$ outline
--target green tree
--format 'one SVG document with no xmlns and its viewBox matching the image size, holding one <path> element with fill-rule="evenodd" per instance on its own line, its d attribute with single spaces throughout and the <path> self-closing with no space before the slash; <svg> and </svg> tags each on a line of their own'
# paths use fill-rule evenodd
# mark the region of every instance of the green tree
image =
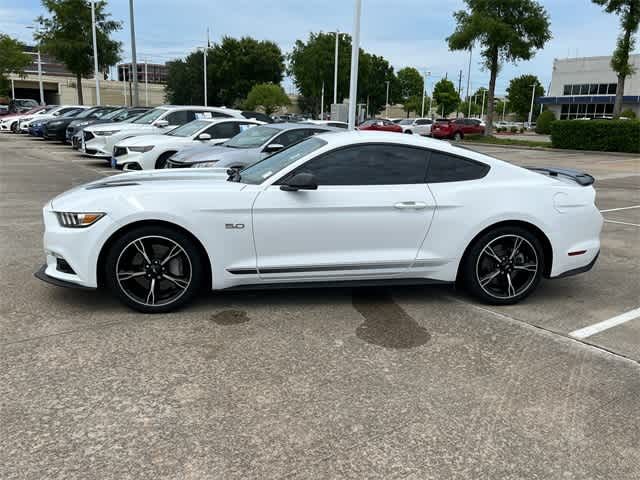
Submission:
<svg viewBox="0 0 640 480">
<path fill-rule="evenodd" d="M 422 99 L 424 84 L 424 79 L 417 69 L 410 67 L 405 67 L 398 71 L 397 75 L 400 101 L 403 105 L 408 116 L 411 111 L 421 111 Z M 419 108 L 417 105 L 416 100 L 419 100 Z"/>
<path fill-rule="evenodd" d="M 456 110 L 460 102 L 460 97 L 453 83 L 447 79 L 442 79 L 434 85 L 433 98 L 437 106 L 437 111 L 440 115 L 445 116 Z"/>
<path fill-rule="evenodd" d="M 269 83 L 278 84 L 282 81 L 284 72 L 284 56 L 277 45 L 270 41 L 259 41 L 249 37 L 238 39 L 224 37 L 220 44 L 215 44 L 207 50 L 207 104 L 212 105 L 239 106 L 246 98 L 253 87 L 258 84 Z M 180 59 L 169 63 L 167 82 L 164 90 L 170 103 L 204 105 L 204 61 L 202 51 L 193 51 L 184 60 Z"/>
<path fill-rule="evenodd" d="M 12 73 L 22 75 L 25 68 L 31 64 L 31 57 L 24 52 L 24 45 L 6 34 L 0 33 L 0 95 L 9 92 L 9 82 L 7 76 Z"/>
<path fill-rule="evenodd" d="M 468 9 L 456 11 L 454 15 L 457 25 L 452 35 L 447 38 L 450 50 L 470 50 L 477 40 L 481 45 L 481 52 L 485 67 L 491 72 L 488 92 L 487 127 L 484 135 L 491 135 L 493 127 L 495 85 L 501 62 L 515 62 L 529 59 L 551 38 L 549 17 L 545 9 L 536 0 L 465 0 Z"/>
<path fill-rule="evenodd" d="M 257 84 L 259 85 L 254 85 L 249 93 L 245 102 L 245 109 L 254 110 L 258 107 L 262 107 L 266 115 L 270 115 L 280 107 L 288 105 L 291 103 L 283 88 L 279 85 L 271 84 Z"/>
<path fill-rule="evenodd" d="M 88 77 L 93 71 L 94 66 L 93 53 L 91 6 L 88 0 L 42 0 L 43 7 L 49 12 L 49 17 L 39 16 L 37 21 L 40 25 L 40 29 L 35 36 L 43 51 L 50 54 L 65 64 L 69 71 L 76 75 L 76 80 L 78 103 L 83 105 L 82 82 L 82 77 Z M 110 38 L 112 33 L 121 29 L 121 23 L 110 19 L 110 14 L 105 12 L 106 0 L 95 1 L 96 32 L 99 67 L 101 72 L 120 61 L 121 43 Z"/>
<path fill-rule="evenodd" d="M 474 117 L 475 116 L 479 116 L 481 112 L 481 104 L 474 101 L 474 96 L 471 96 L 470 102 L 464 101 L 459 104 L 458 109 L 465 117 L 470 116 Z"/>
<path fill-rule="evenodd" d="M 617 41 L 616 49 L 614 50 L 611 62 L 612 69 L 617 73 L 618 79 L 616 95 L 613 114 L 614 117 L 619 117 L 622 109 L 622 102 L 624 91 L 624 84 L 627 77 L 631 76 L 635 73 L 635 69 L 629 61 L 629 57 L 635 46 L 635 35 L 638 30 L 640 22 L 640 0 L 591 0 L 597 4 L 603 6 L 606 12 L 616 14 L 620 16 L 622 32 Z"/>
<path fill-rule="evenodd" d="M 538 117 L 535 130 L 539 134 L 551 134 L 551 123 L 556 119 L 554 113 L 549 110 L 544 110 Z"/>
<path fill-rule="evenodd" d="M 531 100 L 534 84 L 536 85 L 535 90 L 535 97 L 543 96 L 545 92 L 543 87 L 537 76 L 530 74 L 525 74 L 511 80 L 507 89 L 507 93 L 509 100 L 510 111 L 516 113 L 518 121 L 523 121 L 527 120 L 531 107 Z M 534 107 L 534 114 L 537 112 Z"/>
<path fill-rule="evenodd" d="M 412 111 L 417 115 L 422 113 L 422 95 L 419 96 L 415 95 L 410 97 L 403 101 L 403 109 L 407 114 L 407 118 Z M 425 113 L 428 108 L 429 104 L 429 98 L 425 98 Z"/>
<path fill-rule="evenodd" d="M 325 105 L 324 111 L 328 111 L 333 99 L 334 82 L 335 34 L 319 32 L 310 34 L 307 41 L 297 40 L 288 58 L 289 62 L 288 72 L 293 78 L 305 106 L 309 114 L 317 115 L 320 109 L 321 94 L 323 83 L 325 95 L 324 99 Z M 390 81 L 390 90 L 389 103 L 395 103 L 399 98 L 398 80 L 389 62 L 381 56 L 373 55 L 360 48 L 359 57 L 358 96 L 355 102 L 368 105 L 370 114 L 380 111 L 386 105 L 386 81 Z M 342 102 L 349 93 L 351 37 L 345 34 L 339 42 L 338 65 L 338 102 Z"/>
</svg>

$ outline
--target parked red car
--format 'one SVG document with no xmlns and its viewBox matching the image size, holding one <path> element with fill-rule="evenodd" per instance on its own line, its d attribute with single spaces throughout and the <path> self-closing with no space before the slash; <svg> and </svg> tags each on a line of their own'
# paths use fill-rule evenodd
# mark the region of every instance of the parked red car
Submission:
<svg viewBox="0 0 640 480">
<path fill-rule="evenodd" d="M 364 122 L 357 128 L 360 130 L 365 130 L 382 131 L 402 133 L 403 131 L 402 127 L 388 120 L 380 119 L 372 119 Z"/>
<path fill-rule="evenodd" d="M 461 140 L 465 135 L 478 134 L 484 134 L 485 128 L 478 119 L 460 119 L 438 119 L 431 129 L 431 136 L 438 139 L 448 139 Z"/>
</svg>

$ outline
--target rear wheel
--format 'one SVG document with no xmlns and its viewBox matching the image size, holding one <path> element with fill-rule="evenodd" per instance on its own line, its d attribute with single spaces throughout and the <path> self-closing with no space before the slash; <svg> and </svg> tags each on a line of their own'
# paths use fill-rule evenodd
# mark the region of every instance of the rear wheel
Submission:
<svg viewBox="0 0 640 480">
<path fill-rule="evenodd" d="M 528 296 L 538 285 L 541 279 L 544 262 L 542 246 L 537 238 L 526 229 L 515 226 L 497 228 L 488 232 L 478 239 L 471 247 L 463 261 L 462 270 L 462 278 L 467 288 L 472 294 L 485 302 L 499 305 L 516 303 Z"/>
<path fill-rule="evenodd" d="M 190 237 L 177 230 L 161 226 L 144 226 L 129 231 L 115 241 L 107 254 L 105 266 L 105 277 L 107 285 L 123 303 L 136 310 L 146 313 L 162 313 L 176 309 L 192 300 L 201 287 L 204 271 L 202 266 L 204 261 L 198 247 Z"/>
</svg>

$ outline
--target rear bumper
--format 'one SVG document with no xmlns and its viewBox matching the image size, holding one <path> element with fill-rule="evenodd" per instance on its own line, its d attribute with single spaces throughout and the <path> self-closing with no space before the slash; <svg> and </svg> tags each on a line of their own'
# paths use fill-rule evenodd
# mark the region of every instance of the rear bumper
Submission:
<svg viewBox="0 0 640 480">
<path fill-rule="evenodd" d="M 572 269 L 564 272 L 558 275 L 550 278 L 555 279 L 564 278 L 581 274 L 590 271 L 598 260 L 600 253 L 599 249 L 590 263 L 584 266 Z"/>
</svg>

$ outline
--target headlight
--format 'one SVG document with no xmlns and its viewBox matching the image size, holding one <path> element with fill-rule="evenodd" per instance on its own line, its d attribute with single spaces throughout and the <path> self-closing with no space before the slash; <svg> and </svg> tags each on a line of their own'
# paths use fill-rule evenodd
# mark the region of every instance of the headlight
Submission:
<svg viewBox="0 0 640 480">
<path fill-rule="evenodd" d="M 112 130 L 110 131 L 93 131 L 94 135 L 99 136 L 110 136 L 119 132 L 119 130 Z"/>
<path fill-rule="evenodd" d="M 208 168 L 215 167 L 215 166 L 218 162 L 218 160 L 213 160 L 215 161 L 210 161 L 198 163 L 192 165 L 191 168 Z"/>
<path fill-rule="evenodd" d="M 134 152 L 142 153 L 147 152 L 153 149 L 155 147 L 151 146 L 129 146 L 131 147 L 126 147 L 129 151 Z"/>
<path fill-rule="evenodd" d="M 62 124 L 62 122 L 60 121 L 56 121 L 52 122 L 48 122 L 47 125 L 50 126 L 57 126 Z"/>
<path fill-rule="evenodd" d="M 80 127 L 88 125 L 91 122 L 87 121 L 86 121 L 79 123 L 74 126 L 76 127 Z"/>
<path fill-rule="evenodd" d="M 56 212 L 59 223 L 62 227 L 75 228 L 84 228 L 93 224 L 105 215 L 104 213 L 84 213 L 62 212 Z"/>
</svg>

